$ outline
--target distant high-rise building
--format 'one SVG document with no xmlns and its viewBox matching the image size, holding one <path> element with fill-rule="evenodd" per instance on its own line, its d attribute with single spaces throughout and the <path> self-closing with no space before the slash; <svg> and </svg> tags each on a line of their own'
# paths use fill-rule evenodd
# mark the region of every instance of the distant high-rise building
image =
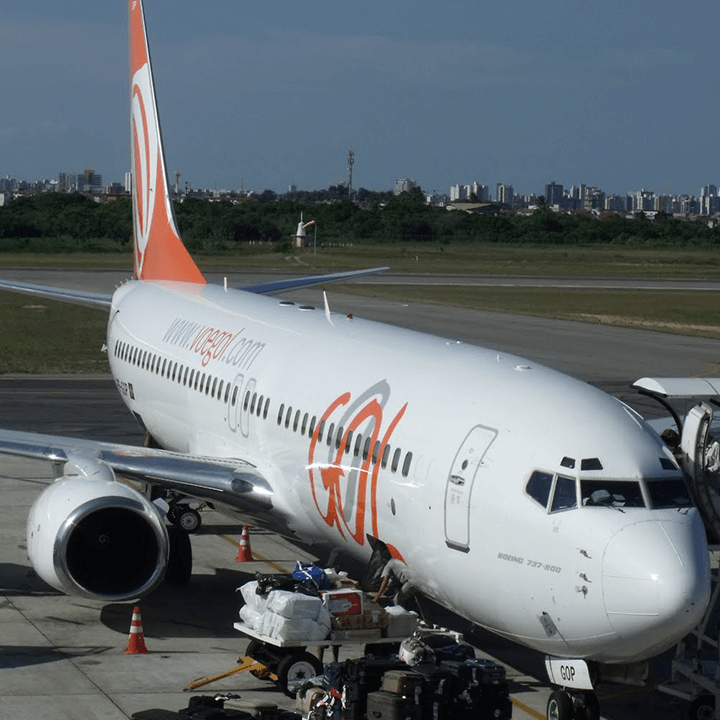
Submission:
<svg viewBox="0 0 720 720">
<path fill-rule="evenodd" d="M 91 193 L 102 193 L 102 175 L 89 168 L 85 170 L 82 174 L 78 176 L 78 188 L 80 192 Z"/>
<path fill-rule="evenodd" d="M 126 192 L 131 193 L 133 185 L 132 184 L 132 171 L 127 171 L 124 176 L 124 186 Z"/>
<path fill-rule="evenodd" d="M 547 206 L 557 206 L 562 207 L 564 200 L 564 190 L 563 185 L 553 182 L 545 184 L 545 201 Z"/>
<path fill-rule="evenodd" d="M 63 193 L 68 193 L 76 191 L 76 177 L 77 176 L 62 172 L 58 174 L 58 182 L 57 191 Z"/>
<path fill-rule="evenodd" d="M 496 188 L 496 202 L 512 207 L 514 204 L 514 189 L 512 185 L 497 183 Z"/>
<path fill-rule="evenodd" d="M 419 187 L 416 181 L 408 178 L 400 178 L 395 181 L 393 192 L 394 195 L 399 195 L 404 192 L 409 192 L 414 189 Z"/>
</svg>

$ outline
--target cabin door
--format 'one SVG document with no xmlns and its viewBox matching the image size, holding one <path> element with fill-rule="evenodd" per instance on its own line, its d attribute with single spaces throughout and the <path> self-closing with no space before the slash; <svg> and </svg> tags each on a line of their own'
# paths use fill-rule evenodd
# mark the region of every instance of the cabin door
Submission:
<svg viewBox="0 0 720 720">
<path fill-rule="evenodd" d="M 472 429 L 463 442 L 456 455 L 447 478 L 445 500 L 445 535 L 447 547 L 468 553 L 470 546 L 470 513 L 473 489 L 483 464 L 483 458 L 497 435 L 497 430 L 479 425 Z"/>
</svg>

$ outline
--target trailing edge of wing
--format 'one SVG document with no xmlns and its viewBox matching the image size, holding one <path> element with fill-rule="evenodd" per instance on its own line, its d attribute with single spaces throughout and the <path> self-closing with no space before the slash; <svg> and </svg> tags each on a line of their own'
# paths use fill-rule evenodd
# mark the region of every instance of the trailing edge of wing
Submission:
<svg viewBox="0 0 720 720">
<path fill-rule="evenodd" d="M 107 310 L 111 307 L 111 295 L 47 286 L 11 280 L 0 279 L 0 290 L 5 290 L 42 298 Z"/>
<path fill-rule="evenodd" d="M 273 281 L 251 285 L 240 286 L 238 289 L 257 294 L 269 294 L 275 292 L 280 292 L 297 288 L 302 287 L 345 280 L 385 271 L 390 270 L 388 266 L 378 267 L 360 270 L 342 272 Z"/>
<path fill-rule="evenodd" d="M 46 460 L 61 465 L 77 457 L 95 457 L 101 459 L 119 475 L 203 500 L 222 503 L 239 510 L 268 509 L 272 506 L 272 488 L 254 466 L 241 460 L 217 460 L 154 449 L 80 439 L 0 429 L 0 454 Z"/>
</svg>

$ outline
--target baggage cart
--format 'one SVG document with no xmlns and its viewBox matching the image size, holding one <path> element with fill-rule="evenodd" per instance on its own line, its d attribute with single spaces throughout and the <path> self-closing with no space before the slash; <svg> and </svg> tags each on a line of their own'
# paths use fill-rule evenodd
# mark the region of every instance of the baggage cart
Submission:
<svg viewBox="0 0 720 720">
<path fill-rule="evenodd" d="M 332 630 L 328 638 L 319 640 L 284 641 L 258 633 L 240 620 L 233 625 L 235 629 L 251 638 L 244 656 L 240 657 L 235 668 L 210 678 L 204 677 L 196 679 L 186 687 L 184 691 L 191 691 L 220 679 L 244 672 L 250 672 L 256 677 L 273 681 L 288 697 L 295 697 L 296 692 L 308 679 L 323 674 L 323 664 L 316 655 L 308 651 L 307 647 L 316 648 L 339 647 L 346 644 L 380 645 L 385 644 L 400 643 L 405 637 L 383 637 L 381 628 L 371 628 L 352 630 Z"/>
</svg>

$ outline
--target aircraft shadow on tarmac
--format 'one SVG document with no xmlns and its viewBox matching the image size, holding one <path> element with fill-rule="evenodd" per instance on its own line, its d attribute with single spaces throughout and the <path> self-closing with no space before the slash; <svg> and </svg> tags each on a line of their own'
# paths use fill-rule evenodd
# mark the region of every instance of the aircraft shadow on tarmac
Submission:
<svg viewBox="0 0 720 720">
<path fill-rule="evenodd" d="M 178 587 L 163 583 L 160 587 L 137 603 L 141 608 L 144 635 L 148 637 L 199 638 L 224 638 L 237 634 L 238 639 L 242 638 L 233 628 L 233 623 L 238 620 L 242 599 L 235 589 L 254 578 L 254 574 L 220 568 L 212 575 L 194 574 L 188 586 Z M 108 628 L 122 634 L 128 634 L 134 605 L 129 602 L 108 604 L 102 608 L 100 620 Z"/>
<path fill-rule="evenodd" d="M 112 647 L 89 646 L 84 648 L 80 647 L 74 647 L 71 653 L 45 645 L 41 646 L 8 646 L 0 644 L 0 669 L 15 669 L 63 661 L 71 657 L 74 659 L 91 657 L 113 651 Z"/>
<path fill-rule="evenodd" d="M 29 565 L 21 565 L 13 563 L 0 563 L 0 595 L 10 596 L 56 596 L 62 594 L 44 582 Z"/>
</svg>

